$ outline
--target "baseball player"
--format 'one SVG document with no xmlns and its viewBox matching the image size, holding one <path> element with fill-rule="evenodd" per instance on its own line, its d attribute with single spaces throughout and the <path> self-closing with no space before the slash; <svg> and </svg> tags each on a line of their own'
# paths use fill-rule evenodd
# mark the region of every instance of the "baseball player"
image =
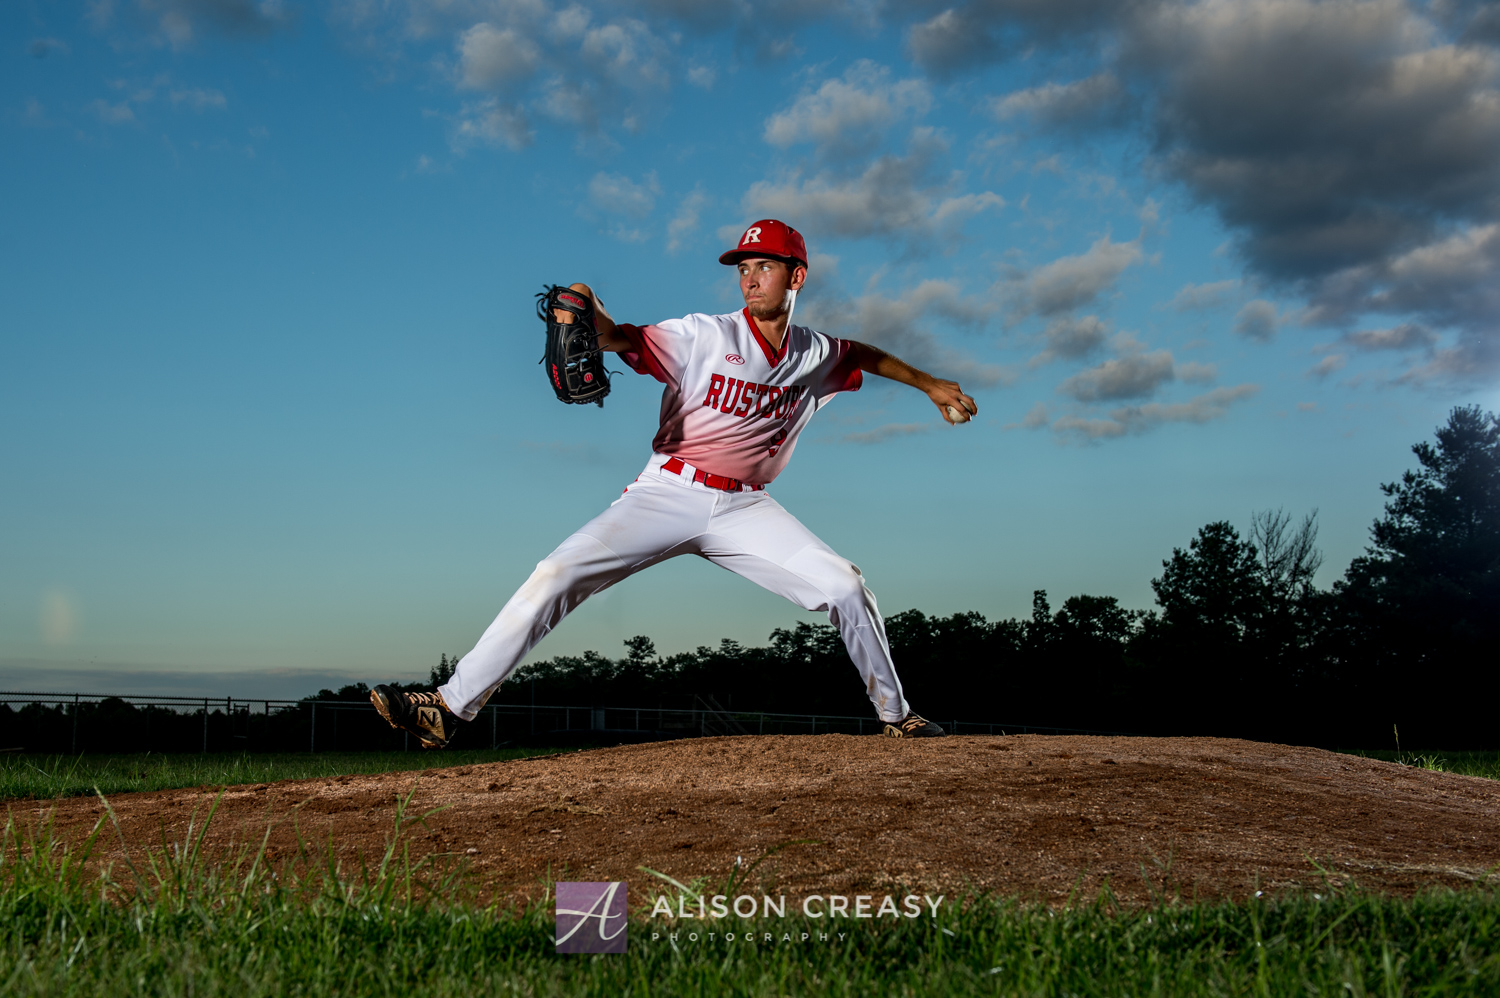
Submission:
<svg viewBox="0 0 1500 998">
<path fill-rule="evenodd" d="M 509 600 L 446 685 L 431 693 L 408 694 L 378 685 L 370 701 L 392 726 L 414 733 L 426 747 L 444 747 L 461 723 L 471 720 L 527 653 L 585 599 L 651 565 L 684 554 L 696 554 L 783 596 L 806 610 L 826 611 L 843 640 L 888 736 L 940 737 L 944 730 L 910 710 L 893 665 L 881 616 L 858 568 L 815 536 L 765 491 L 792 456 L 798 435 L 816 411 L 840 392 L 857 391 L 868 373 L 913 386 L 928 395 L 948 423 L 966 422 L 978 409 L 956 382 L 934 377 L 873 346 L 830 336 L 790 322 L 796 296 L 808 276 L 808 255 L 802 234 L 776 219 L 754 222 L 719 262 L 737 268 L 745 308 L 723 315 L 693 314 L 647 326 L 616 324 L 586 284 L 572 284 L 570 300 L 592 312 L 599 349 L 617 353 L 631 369 L 664 383 L 659 425 L 647 467 L 619 498 L 550 553 Z M 558 323 L 576 321 L 574 315 L 557 311 Z"/>
</svg>

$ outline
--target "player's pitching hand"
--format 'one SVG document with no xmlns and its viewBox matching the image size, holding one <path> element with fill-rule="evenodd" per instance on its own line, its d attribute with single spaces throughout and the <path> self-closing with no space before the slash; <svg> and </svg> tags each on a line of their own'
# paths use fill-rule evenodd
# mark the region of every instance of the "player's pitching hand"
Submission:
<svg viewBox="0 0 1500 998">
<path fill-rule="evenodd" d="M 964 393 L 957 382 L 936 378 L 934 383 L 928 392 L 929 397 L 939 409 L 942 416 L 948 423 L 955 425 L 967 422 L 977 413 L 977 406 L 973 398 Z"/>
</svg>

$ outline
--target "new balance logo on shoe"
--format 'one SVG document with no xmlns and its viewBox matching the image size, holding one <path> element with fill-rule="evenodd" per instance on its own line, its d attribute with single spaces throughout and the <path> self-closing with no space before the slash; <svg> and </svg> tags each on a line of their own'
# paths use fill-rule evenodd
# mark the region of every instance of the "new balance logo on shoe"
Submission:
<svg viewBox="0 0 1500 998">
<path fill-rule="evenodd" d="M 404 693 L 386 685 L 378 685 L 370 691 L 370 703 L 392 727 L 416 736 L 424 748 L 443 748 L 450 742 L 463 722 L 449 710 L 439 693 Z"/>
</svg>

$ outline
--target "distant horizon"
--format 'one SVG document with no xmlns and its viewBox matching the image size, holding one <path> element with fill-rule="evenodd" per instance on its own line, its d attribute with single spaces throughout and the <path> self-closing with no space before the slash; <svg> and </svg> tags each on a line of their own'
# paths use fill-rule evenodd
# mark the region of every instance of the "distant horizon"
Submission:
<svg viewBox="0 0 1500 998">
<path fill-rule="evenodd" d="M 131 696 L 166 696 L 282 700 L 297 700 L 317 693 L 320 689 L 335 689 L 361 681 L 371 683 L 371 678 L 330 670 L 295 670 L 289 669 L 192 671 L 188 670 L 145 669 L 132 665 L 87 668 L 81 663 L 59 667 L 49 662 L 46 682 L 38 685 L 34 672 L 23 671 L 24 663 L 0 659 L 0 693 L 85 694 Z M 381 677 L 375 681 L 410 681 L 427 676 L 425 671 L 419 675 Z"/>
</svg>

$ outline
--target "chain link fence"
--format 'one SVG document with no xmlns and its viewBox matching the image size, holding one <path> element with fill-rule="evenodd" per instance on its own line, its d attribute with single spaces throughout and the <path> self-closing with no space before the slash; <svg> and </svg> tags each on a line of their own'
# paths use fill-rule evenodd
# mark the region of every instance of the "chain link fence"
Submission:
<svg viewBox="0 0 1500 998">
<path fill-rule="evenodd" d="M 343 751 L 416 749 L 415 740 L 391 729 L 365 701 L 303 700 L 121 695 L 75 692 L 0 691 L 0 751 L 87 752 Z M 601 745 L 707 736 L 748 735 L 880 734 L 884 725 L 872 717 L 725 710 L 710 696 L 696 696 L 691 705 L 681 708 L 496 704 L 486 705 L 453 744 L 468 748 L 496 748 L 517 745 Z M 953 734 L 1125 734 L 1003 722 L 932 718 Z"/>
</svg>

